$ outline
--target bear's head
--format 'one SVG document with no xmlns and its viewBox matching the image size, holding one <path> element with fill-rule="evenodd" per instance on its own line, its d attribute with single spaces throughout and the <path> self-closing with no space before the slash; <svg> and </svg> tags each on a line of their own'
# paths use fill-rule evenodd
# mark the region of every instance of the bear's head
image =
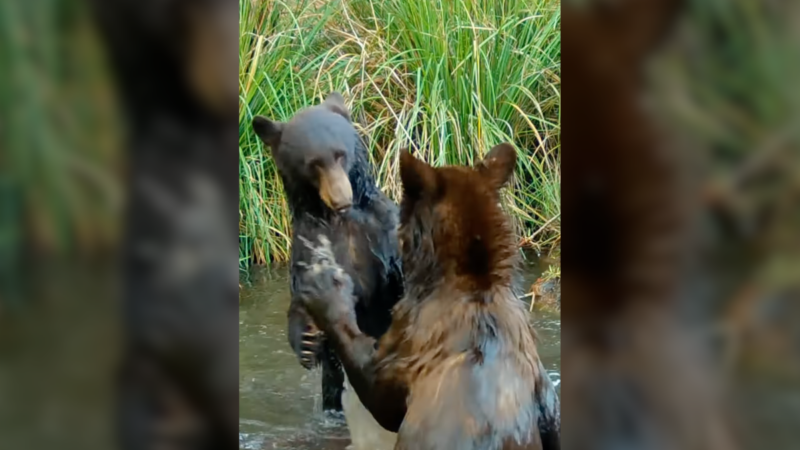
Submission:
<svg viewBox="0 0 800 450">
<path fill-rule="evenodd" d="M 435 168 L 416 158 L 410 152 L 402 152 L 400 158 L 400 173 L 403 189 L 399 234 L 404 265 L 407 269 L 406 278 L 413 283 L 425 284 L 429 280 L 458 278 L 458 285 L 471 290 L 485 290 L 498 283 L 506 283 L 510 277 L 516 252 L 514 236 L 510 221 L 500 206 L 500 190 L 512 176 L 516 162 L 516 151 L 510 144 L 505 143 L 496 146 L 480 161 L 473 166 L 450 166 Z"/>
<path fill-rule="evenodd" d="M 288 122 L 284 123 L 273 121 L 262 116 L 256 116 L 252 123 L 253 129 L 262 142 L 270 148 L 277 167 L 287 189 L 298 188 L 305 192 L 316 191 L 324 204 L 334 212 L 344 212 L 353 205 L 353 187 L 348 175 L 353 167 L 357 164 L 359 137 L 350 120 L 349 113 L 344 104 L 344 98 L 338 93 L 332 92 L 322 104 L 307 108 L 299 112 Z"/>
</svg>

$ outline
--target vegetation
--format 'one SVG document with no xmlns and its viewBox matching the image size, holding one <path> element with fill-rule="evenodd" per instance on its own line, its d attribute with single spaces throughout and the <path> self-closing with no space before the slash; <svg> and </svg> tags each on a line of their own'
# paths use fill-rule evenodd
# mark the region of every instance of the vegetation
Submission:
<svg viewBox="0 0 800 450">
<path fill-rule="evenodd" d="M 32 246 L 44 252 L 59 254 L 76 251 L 89 252 L 102 249 L 117 240 L 117 222 L 120 192 L 116 174 L 122 155 L 118 146 L 119 129 L 112 88 L 85 3 L 56 0 L 41 4 L 37 2 L 0 2 L 0 67 L 4 68 L 0 73 L 0 252 L 2 263 L 12 264 L 22 252 L 29 252 Z"/>
<path fill-rule="evenodd" d="M 524 245 L 558 248 L 560 241 L 559 189 L 560 185 L 560 2 L 552 0 L 332 0 L 240 0 L 240 208 L 241 262 L 266 263 L 288 258 L 289 221 L 280 183 L 270 157 L 248 128 L 251 116 L 261 113 L 284 121 L 300 108 L 316 103 L 333 88 L 343 92 L 367 140 L 382 188 L 397 200 L 396 153 L 415 139 L 425 157 L 434 163 L 470 162 L 500 140 L 512 140 L 520 151 L 521 165 L 507 204 L 518 222 Z M 10 267 L 32 245 L 58 254 L 95 248 L 116 240 L 121 155 L 113 97 L 85 3 L 54 0 L 44 3 L 0 2 L 0 67 L 0 134 L 0 267 Z M 779 161 L 782 167 L 796 168 L 798 97 L 793 81 L 800 70 L 796 55 L 797 2 L 693 1 L 681 28 L 683 43 L 654 71 L 663 77 L 663 105 L 708 163 L 717 183 L 726 189 L 759 161 Z M 780 198 L 775 192 L 791 192 L 782 178 L 771 177 L 782 183 L 774 192 L 748 196 L 748 204 Z M 792 220 L 777 220 L 795 236 Z M 746 196 L 734 189 L 732 196 L 741 201 Z"/>
<path fill-rule="evenodd" d="M 301 108 L 317 103 L 332 90 L 342 91 L 369 149 L 380 187 L 393 199 L 399 200 L 398 151 L 412 147 L 433 164 L 470 164 L 499 142 L 514 142 L 521 156 L 517 176 L 505 202 L 523 237 L 521 245 L 546 250 L 559 246 L 560 238 L 560 2 L 549 0 L 339 0 L 328 2 L 301 0 L 240 0 L 240 261 L 242 265 L 286 260 L 289 256 L 290 220 L 279 177 L 269 153 L 254 135 L 249 125 L 254 114 L 286 121 Z"/>
</svg>

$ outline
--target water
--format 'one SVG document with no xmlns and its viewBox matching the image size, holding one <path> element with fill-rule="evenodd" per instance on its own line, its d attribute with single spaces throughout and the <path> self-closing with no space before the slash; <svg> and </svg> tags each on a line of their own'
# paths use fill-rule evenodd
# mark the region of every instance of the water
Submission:
<svg viewBox="0 0 800 450">
<path fill-rule="evenodd" d="M 71 262 L 65 266 L 41 267 L 30 275 L 34 289 L 14 308 L 0 300 L 0 449 L 21 449 L 106 450 L 115 448 L 114 421 L 114 381 L 118 363 L 119 321 L 117 268 L 106 262 L 85 267 Z M 325 419 L 319 411 L 319 374 L 302 369 L 289 349 L 285 334 L 288 282 L 285 270 L 254 272 L 252 286 L 242 289 L 240 316 L 240 448 L 255 449 L 344 449 L 348 443 L 348 433 L 341 420 Z M 731 409 L 744 416 L 741 425 L 753 434 L 742 443 L 745 450 L 792 450 L 800 448 L 800 383 L 795 376 L 775 376 L 758 371 L 735 382 L 738 403 Z M 541 316 L 535 321 L 541 337 L 540 351 L 546 367 L 557 382 L 560 365 L 560 321 L 555 316 Z M 528 285 L 537 274 L 533 267 L 527 272 Z M 798 360 L 787 354 L 784 358 L 789 366 Z"/>
<path fill-rule="evenodd" d="M 286 313 L 290 299 L 287 269 L 259 270 L 252 273 L 249 283 L 243 283 L 240 297 L 240 449 L 272 449 L 325 450 L 344 449 L 349 443 L 349 435 L 343 417 L 325 417 L 321 411 L 319 370 L 307 371 L 300 366 L 288 343 L 286 333 Z M 539 354 L 552 379 L 559 382 L 560 358 L 560 319 L 556 316 L 538 312 L 534 322 L 540 336 Z M 525 286 L 529 286 L 539 274 L 535 266 L 530 266 L 525 272 Z"/>
</svg>

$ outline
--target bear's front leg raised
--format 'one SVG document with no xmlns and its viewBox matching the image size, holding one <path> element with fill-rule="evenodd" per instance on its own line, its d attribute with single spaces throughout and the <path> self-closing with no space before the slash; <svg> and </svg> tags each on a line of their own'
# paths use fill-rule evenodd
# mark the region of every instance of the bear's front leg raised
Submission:
<svg viewBox="0 0 800 450">
<path fill-rule="evenodd" d="M 407 386 L 401 385 L 395 377 L 378 377 L 375 361 L 376 340 L 362 333 L 357 324 L 354 309 L 355 300 L 352 293 L 352 281 L 345 271 L 336 263 L 327 238 L 320 236 L 321 246 L 315 247 L 306 241 L 313 254 L 310 262 L 300 277 L 298 289 L 298 299 L 313 318 L 316 324 L 325 334 L 326 340 L 332 344 L 358 397 L 382 427 L 396 433 L 406 413 Z"/>
</svg>

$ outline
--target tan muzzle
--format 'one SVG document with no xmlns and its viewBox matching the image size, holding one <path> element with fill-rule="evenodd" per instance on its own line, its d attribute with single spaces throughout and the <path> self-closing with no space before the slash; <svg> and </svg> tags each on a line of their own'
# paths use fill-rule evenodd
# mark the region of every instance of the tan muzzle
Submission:
<svg viewBox="0 0 800 450">
<path fill-rule="evenodd" d="M 319 178 L 319 193 L 322 200 L 328 207 L 337 212 L 342 212 L 347 210 L 352 204 L 352 188 L 349 179 L 341 166 L 336 164 L 328 169 L 320 169 Z"/>
</svg>

